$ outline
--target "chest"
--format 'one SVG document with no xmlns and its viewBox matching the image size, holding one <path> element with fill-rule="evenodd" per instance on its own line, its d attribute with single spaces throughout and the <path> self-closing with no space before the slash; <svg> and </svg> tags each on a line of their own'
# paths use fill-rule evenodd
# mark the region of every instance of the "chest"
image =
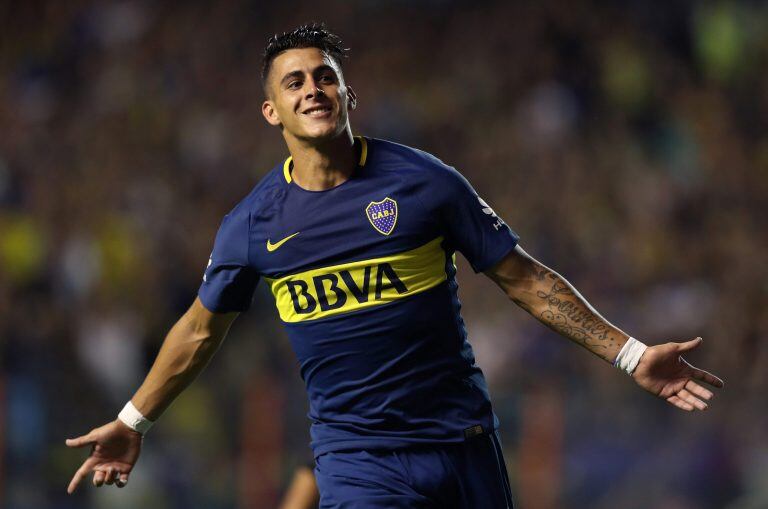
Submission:
<svg viewBox="0 0 768 509">
<path fill-rule="evenodd" d="M 402 179 L 394 178 L 352 180 L 329 191 L 311 192 L 289 187 L 266 217 L 253 218 L 249 240 L 250 263 L 262 274 L 268 276 L 278 276 L 318 267 L 327 267 L 353 260 L 364 260 L 411 250 L 425 244 L 439 235 L 434 219 L 422 204 L 417 188 Z"/>
</svg>

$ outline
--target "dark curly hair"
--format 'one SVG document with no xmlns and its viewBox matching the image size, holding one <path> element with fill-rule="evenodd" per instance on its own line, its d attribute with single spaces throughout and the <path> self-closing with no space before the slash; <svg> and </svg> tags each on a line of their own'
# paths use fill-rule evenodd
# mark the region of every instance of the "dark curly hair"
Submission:
<svg viewBox="0 0 768 509">
<path fill-rule="evenodd" d="M 347 49 L 343 48 L 341 39 L 335 34 L 329 31 L 324 23 L 311 22 L 300 26 L 292 31 L 274 35 L 268 40 L 263 56 L 261 76 L 263 88 L 267 90 L 266 84 L 273 60 L 280 54 L 289 49 L 314 47 L 320 49 L 334 59 L 340 68 L 342 59 L 346 57 Z"/>
</svg>

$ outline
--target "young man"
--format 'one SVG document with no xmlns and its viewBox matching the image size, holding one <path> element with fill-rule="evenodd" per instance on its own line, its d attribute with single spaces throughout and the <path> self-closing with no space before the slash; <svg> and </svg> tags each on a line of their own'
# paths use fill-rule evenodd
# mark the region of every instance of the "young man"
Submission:
<svg viewBox="0 0 768 509">
<path fill-rule="evenodd" d="M 271 170 L 251 193 L 223 219 L 197 299 L 168 335 L 149 374 L 117 420 L 66 443 L 72 447 L 93 446 L 92 453 L 72 479 L 70 492 L 92 471 L 94 485 L 126 483 L 139 455 L 142 435 L 210 360 L 237 314 L 247 309 L 259 279 L 269 285 L 298 359 L 310 402 L 311 434 L 322 507 L 426 507 L 497 508 L 513 506 L 485 380 L 474 360 L 459 311 L 453 254 L 460 250 L 477 272 L 484 272 L 516 303 L 549 327 L 633 376 L 639 386 L 685 411 L 704 410 L 713 394 L 697 382 L 722 387 L 722 380 L 685 362 L 679 355 L 700 345 L 700 339 L 647 347 L 604 320 L 563 277 L 533 259 L 518 244 L 518 238 L 458 172 L 427 153 L 385 141 L 353 136 L 348 116 L 358 98 L 346 83 L 340 66 L 344 53 L 339 39 L 320 25 L 308 25 L 269 40 L 262 72 L 266 97 L 262 109 L 266 121 L 281 129 L 291 157 Z"/>
</svg>

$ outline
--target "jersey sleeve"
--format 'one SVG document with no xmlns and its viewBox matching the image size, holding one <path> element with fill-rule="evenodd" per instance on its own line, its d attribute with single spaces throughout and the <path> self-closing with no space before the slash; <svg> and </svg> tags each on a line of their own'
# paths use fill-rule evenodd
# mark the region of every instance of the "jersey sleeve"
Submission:
<svg viewBox="0 0 768 509">
<path fill-rule="evenodd" d="M 444 165 L 438 171 L 438 175 L 430 185 L 432 198 L 436 200 L 435 206 L 438 214 L 441 230 L 451 246 L 463 254 L 476 272 L 481 272 L 493 266 L 514 249 L 518 242 L 519 238 L 482 198 L 476 192 L 466 178 L 453 168 Z"/>
<path fill-rule="evenodd" d="M 249 307 L 259 278 L 258 274 L 250 264 L 248 255 L 249 241 L 249 215 L 239 212 L 233 212 L 225 217 L 217 233 L 214 244 L 214 248 L 205 271 L 198 295 L 204 306 L 210 311 L 220 313 L 246 311 Z"/>
</svg>

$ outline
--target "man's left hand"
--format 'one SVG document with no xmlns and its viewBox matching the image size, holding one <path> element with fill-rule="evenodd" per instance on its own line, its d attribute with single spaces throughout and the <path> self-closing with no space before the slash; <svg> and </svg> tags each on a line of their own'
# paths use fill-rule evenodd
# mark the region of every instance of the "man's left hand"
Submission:
<svg viewBox="0 0 768 509">
<path fill-rule="evenodd" d="M 697 382 L 704 382 L 716 388 L 721 388 L 725 385 L 721 379 L 705 371 L 691 365 L 682 358 L 682 354 L 698 347 L 702 341 L 701 337 L 682 343 L 676 343 L 672 342 L 660 345 L 649 346 L 642 356 L 632 376 L 640 387 L 685 411 L 706 410 L 708 406 L 707 402 L 713 397 L 713 393 Z"/>
</svg>

